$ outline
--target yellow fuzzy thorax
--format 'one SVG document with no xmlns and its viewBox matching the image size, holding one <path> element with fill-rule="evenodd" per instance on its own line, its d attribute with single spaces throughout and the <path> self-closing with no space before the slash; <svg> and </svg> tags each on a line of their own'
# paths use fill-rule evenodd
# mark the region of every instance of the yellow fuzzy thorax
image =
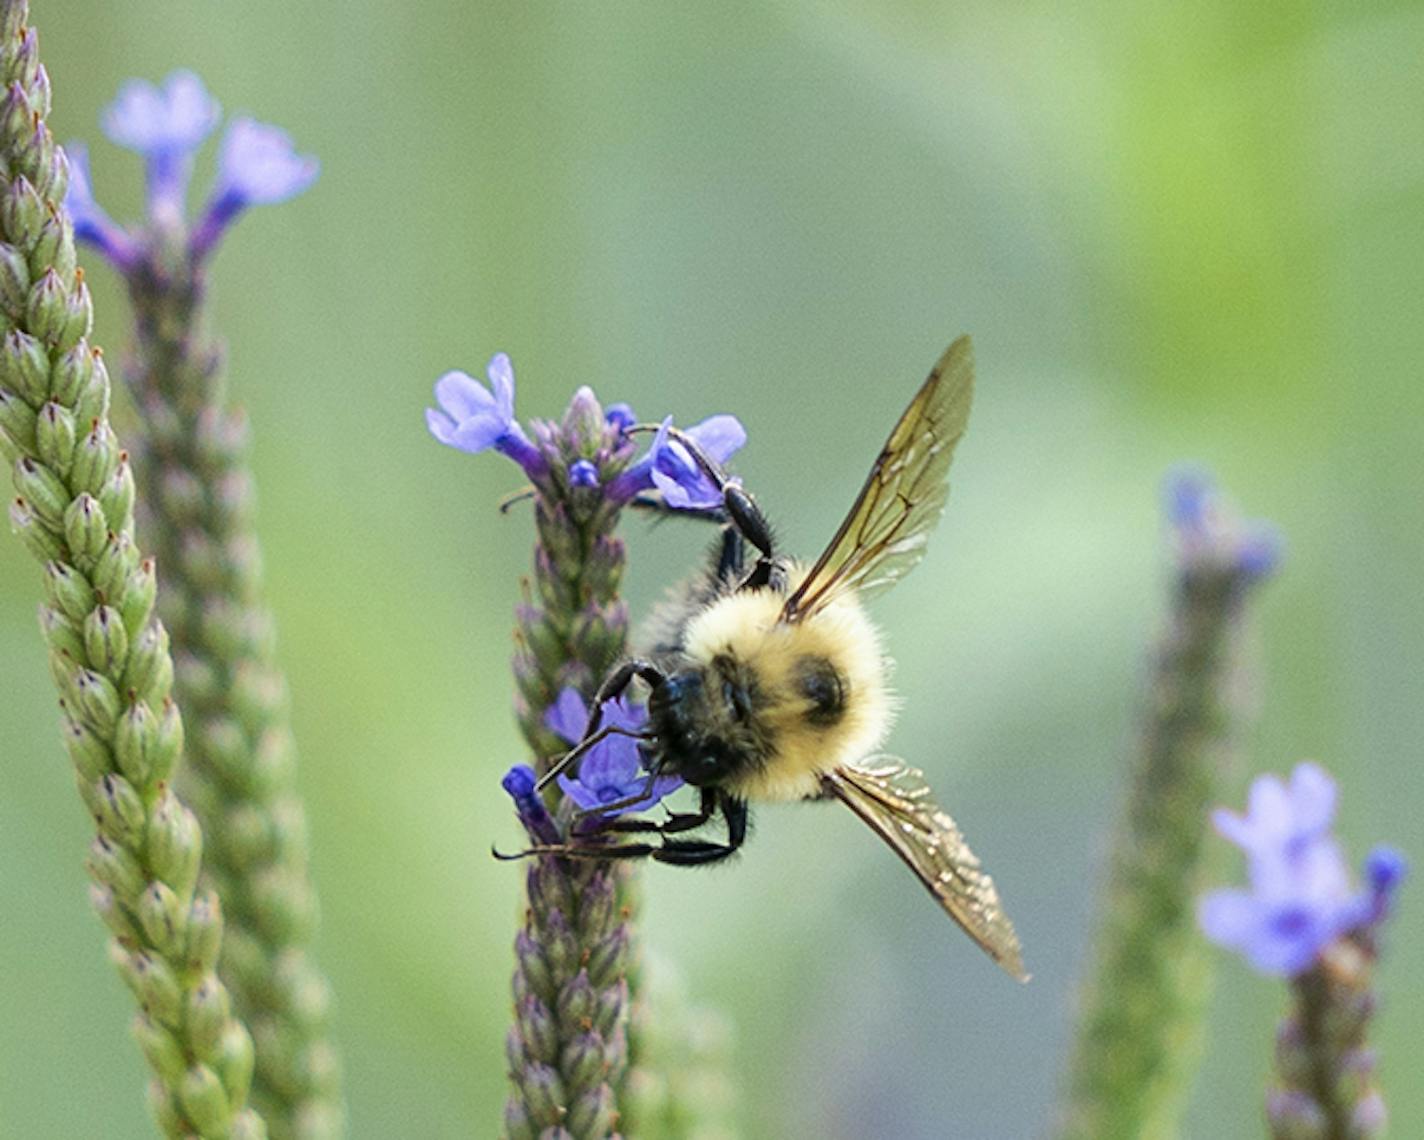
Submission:
<svg viewBox="0 0 1424 1140">
<path fill-rule="evenodd" d="M 775 753 L 760 770 L 735 777 L 725 785 L 729 793 L 746 800 L 781 801 L 804 799 L 821 792 L 820 775 L 843 764 L 860 760 L 880 747 L 890 727 L 893 707 L 886 686 L 887 663 L 882 653 L 879 633 L 854 595 L 848 593 L 801 621 L 787 624 L 777 621 L 787 595 L 769 588 L 733 594 L 713 602 L 691 620 L 685 632 L 684 652 L 704 665 L 725 654 L 755 674 L 764 702 L 756 714 L 775 742 Z M 844 715 L 835 724 L 819 726 L 807 721 L 808 703 L 792 683 L 797 665 L 805 657 L 821 657 L 831 662 L 840 674 L 845 693 Z M 806 571 L 798 566 L 791 574 L 792 589 Z"/>
</svg>

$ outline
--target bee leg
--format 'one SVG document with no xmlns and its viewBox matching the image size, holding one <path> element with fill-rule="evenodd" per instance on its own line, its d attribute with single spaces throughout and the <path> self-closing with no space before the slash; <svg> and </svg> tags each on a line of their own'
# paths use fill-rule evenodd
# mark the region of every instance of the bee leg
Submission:
<svg viewBox="0 0 1424 1140">
<path fill-rule="evenodd" d="M 602 682 L 591 703 L 589 715 L 581 740 L 569 751 L 554 761 L 535 786 L 540 792 L 560 773 L 568 769 L 574 761 L 610 732 L 637 737 L 644 735 L 614 727 L 599 735 L 604 703 L 621 695 L 636 677 L 640 677 L 653 689 L 659 688 L 665 679 L 664 673 L 649 661 L 633 659 L 622 664 Z"/>
<path fill-rule="evenodd" d="M 611 820 L 598 829 L 598 833 L 638 833 L 655 832 L 661 834 L 673 834 L 697 829 L 710 821 L 717 807 L 717 792 L 710 788 L 703 788 L 701 792 L 701 802 L 698 812 L 672 813 L 666 820 L 660 821 L 637 819 L 623 819 Z"/>
<path fill-rule="evenodd" d="M 610 860 L 648 858 L 660 848 L 651 844 L 627 844 L 603 847 L 562 844 L 537 845 L 509 855 L 492 847 L 492 856 L 501 861 L 514 861 L 531 857 L 552 856 L 562 858 L 606 861 Z"/>
<path fill-rule="evenodd" d="M 736 853 L 745 841 L 748 822 L 748 809 L 746 803 L 723 792 L 715 791 L 716 808 L 721 810 L 727 825 L 728 835 L 726 843 L 716 843 L 708 841 L 668 839 L 650 855 L 654 860 L 672 865 L 691 866 L 710 864 L 726 859 Z"/>
<path fill-rule="evenodd" d="M 728 520 L 726 512 L 721 506 L 701 507 L 670 507 L 659 493 L 643 492 L 629 500 L 628 506 L 665 518 L 687 518 L 719 524 L 725 524 Z"/>
</svg>

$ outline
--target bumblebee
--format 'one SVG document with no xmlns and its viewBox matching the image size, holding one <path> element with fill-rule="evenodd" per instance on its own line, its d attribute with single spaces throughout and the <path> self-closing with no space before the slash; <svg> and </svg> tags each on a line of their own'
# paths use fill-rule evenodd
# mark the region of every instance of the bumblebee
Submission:
<svg viewBox="0 0 1424 1140">
<path fill-rule="evenodd" d="M 892 708 L 881 638 L 861 603 L 893 584 L 920 560 L 947 499 L 950 462 L 967 425 L 973 386 L 972 344 L 962 336 L 944 353 L 895 426 L 847 516 L 819 558 L 808 566 L 782 556 L 760 507 L 685 435 L 679 440 L 722 494 L 723 535 L 711 566 L 655 612 L 642 654 L 617 666 L 597 690 L 584 738 L 541 779 L 541 788 L 613 731 L 638 736 L 650 777 L 673 774 L 700 790 L 700 808 L 659 822 L 635 818 L 610 819 L 591 812 L 574 830 L 574 841 L 524 853 L 600 859 L 648 858 L 675 865 L 708 865 L 731 856 L 747 838 L 749 803 L 832 798 L 844 803 L 893 849 L 952 918 L 1009 974 L 1026 980 L 1018 940 L 990 878 L 919 772 L 895 758 L 877 754 L 891 726 Z M 641 734 L 601 724 L 603 704 L 627 690 L 636 678 L 648 685 L 648 724 Z M 694 834 L 719 815 L 725 823 L 724 841 Z M 644 794 L 603 810 L 634 805 Z"/>
</svg>

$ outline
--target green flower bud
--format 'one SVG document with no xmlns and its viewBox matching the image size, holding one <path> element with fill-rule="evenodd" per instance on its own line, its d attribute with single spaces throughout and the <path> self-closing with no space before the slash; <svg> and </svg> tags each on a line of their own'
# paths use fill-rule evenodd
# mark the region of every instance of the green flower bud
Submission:
<svg viewBox="0 0 1424 1140">
<path fill-rule="evenodd" d="M 112 735 L 122 706 L 117 689 L 109 679 L 89 668 L 81 668 L 74 671 L 71 680 L 80 712 L 88 725 L 100 735 L 107 738 Z"/>
<path fill-rule="evenodd" d="M 571 1135 L 577 1137 L 601 1137 L 609 1135 L 612 1130 L 616 1115 L 612 1089 L 607 1083 L 600 1083 L 579 1096 L 569 1108 L 565 1127 Z"/>
<path fill-rule="evenodd" d="M 12 530 L 32 554 L 42 563 L 62 558 L 68 553 L 56 533 L 43 524 L 29 503 L 21 497 L 11 503 L 9 513 Z"/>
<path fill-rule="evenodd" d="M 136 897 L 146 884 L 147 879 L 137 860 L 128 850 L 114 843 L 102 834 L 96 834 L 91 842 L 84 865 L 94 880 L 110 887 L 120 897 Z"/>
<path fill-rule="evenodd" d="M 586 965 L 590 977 L 596 986 L 604 986 L 628 970 L 631 949 L 630 940 L 626 926 L 621 924 L 591 950 Z"/>
<path fill-rule="evenodd" d="M 0 427 L 0 461 L 8 465 L 12 466 L 32 450 L 21 446 L 7 431 Z"/>
<path fill-rule="evenodd" d="M 189 894 L 196 883 L 202 858 L 202 834 L 196 818 L 166 787 L 150 814 L 145 849 L 149 865 L 154 874 L 171 885 L 181 894 Z"/>
<path fill-rule="evenodd" d="M 98 496 L 102 505 L 105 486 L 120 464 L 122 452 L 112 430 L 106 422 L 96 421 L 76 447 L 69 482 L 76 492 L 88 492 Z M 105 513 L 110 519 L 111 529 L 123 529 L 113 526 L 113 520 L 106 507 Z"/>
<path fill-rule="evenodd" d="M 5 386 L 0 386 L 0 429 L 24 451 L 32 451 L 35 447 L 36 413 L 18 393 Z"/>
<path fill-rule="evenodd" d="M 203 1135 L 221 1135 L 226 1133 L 231 1110 L 228 1098 L 217 1075 L 207 1065 L 195 1064 L 188 1069 L 179 1086 L 179 1099 L 187 1116 Z"/>
<path fill-rule="evenodd" d="M 536 997 L 530 995 L 518 1004 L 515 1014 L 524 1054 L 533 1060 L 551 1065 L 558 1059 L 559 1047 L 558 1027 L 548 1008 Z"/>
<path fill-rule="evenodd" d="M 39 340 L 52 348 L 56 346 L 67 328 L 70 317 L 69 308 L 70 291 L 57 273 L 50 268 L 32 285 L 27 297 L 25 307 L 26 325 Z"/>
<path fill-rule="evenodd" d="M 8 235 L 33 234 L 41 228 L 48 215 L 45 205 L 32 184 L 23 173 L 12 180 L 8 188 L 0 198 L 0 222 Z M 0 106 L 0 134 L 11 138 L 9 124 L 12 115 L 18 114 L 22 117 L 20 129 L 26 137 L 32 129 L 31 115 L 22 95 L 17 97 L 13 89 Z"/>
<path fill-rule="evenodd" d="M 63 742 L 82 781 L 91 785 L 113 770 L 114 761 L 107 746 L 80 721 L 66 717 L 61 729 Z"/>
<path fill-rule="evenodd" d="M 128 634 L 118 610 L 106 605 L 92 610 L 84 621 L 83 633 L 86 656 L 91 666 L 105 674 L 111 675 L 122 669 L 129 650 Z"/>
<path fill-rule="evenodd" d="M 234 1117 L 228 1133 L 229 1140 L 267 1140 L 269 1134 L 263 1118 L 253 1108 L 245 1108 Z M 312 1128 L 310 1135 L 316 1136 L 327 1135 L 336 1135 L 335 1131 L 321 1131 L 319 1125 L 312 1126 L 305 1111 L 300 1118 L 300 1124 L 305 1133 L 308 1128 Z"/>
<path fill-rule="evenodd" d="M 177 1084 L 186 1068 L 186 1061 L 182 1049 L 171 1032 L 141 1011 L 134 1019 L 132 1030 L 134 1038 L 149 1064 L 162 1082 L 171 1085 Z M 181 1130 L 170 1135 L 181 1134 Z"/>
<path fill-rule="evenodd" d="M 186 916 L 183 902 L 167 884 L 157 881 L 150 883 L 139 898 L 136 909 L 138 919 L 151 945 L 162 954 L 173 957 L 180 952 L 184 941 Z"/>
<path fill-rule="evenodd" d="M 182 754 L 184 735 L 183 721 L 177 703 L 166 697 L 161 708 L 155 737 L 149 749 L 152 777 L 156 780 L 166 780 L 170 778 Z"/>
<path fill-rule="evenodd" d="M 118 721 L 113 740 L 114 759 L 119 772 L 134 784 L 146 786 L 152 778 L 152 759 L 150 751 L 157 733 L 157 719 L 147 704 L 140 699 L 129 705 Z"/>
<path fill-rule="evenodd" d="M 161 509 L 168 523 L 181 522 L 191 523 L 200 518 L 205 506 L 206 492 L 203 484 L 193 471 L 179 467 L 169 467 L 162 472 L 158 481 L 158 493 Z"/>
<path fill-rule="evenodd" d="M 606 1038 L 612 1036 L 617 1025 L 627 1008 L 628 996 L 626 978 L 620 977 L 615 982 L 598 990 L 596 996 L 596 1005 L 591 1020 L 594 1029 Z"/>
<path fill-rule="evenodd" d="M 92 301 L 82 268 L 77 268 L 74 274 L 75 285 L 65 298 L 59 326 L 50 342 L 56 350 L 63 352 L 81 344 L 92 332 Z"/>
<path fill-rule="evenodd" d="M 87 578 L 65 562 L 49 561 L 43 566 L 43 579 L 46 594 L 51 604 L 72 621 L 78 623 L 84 620 L 97 603 L 95 592 Z"/>
<path fill-rule="evenodd" d="M 28 263 L 21 251 L 6 243 L 0 243 L 0 308 L 12 323 L 21 321 L 25 314 L 31 282 Z"/>
<path fill-rule="evenodd" d="M 72 281 L 77 265 L 75 245 L 61 217 L 51 213 L 40 229 L 29 252 L 28 265 L 32 274 L 41 272 L 52 265 L 63 279 Z"/>
<path fill-rule="evenodd" d="M 184 983 L 179 979 L 172 966 L 161 958 L 143 951 L 131 954 L 128 968 L 137 981 L 136 992 L 148 1013 L 163 1025 L 174 1028 L 181 1027 L 184 1001 Z"/>
<path fill-rule="evenodd" d="M 511 1099 L 506 1102 L 504 1113 L 504 1127 L 503 1134 L 507 1140 L 538 1140 L 539 1131 L 533 1123 L 527 1110 L 520 1100 Z"/>
<path fill-rule="evenodd" d="M 108 523 L 97 499 L 85 492 L 80 494 L 66 510 L 64 522 L 64 534 L 66 543 L 76 561 L 82 564 L 91 564 L 102 551 L 107 542 L 109 530 Z"/>
<path fill-rule="evenodd" d="M 93 350 L 83 347 L 76 347 L 58 356 L 51 368 L 50 397 L 71 408 L 77 405 L 81 396 L 87 389 L 95 371 Z M 80 421 L 88 427 L 94 417 Z"/>
<path fill-rule="evenodd" d="M 223 921 L 220 904 L 215 893 L 204 890 L 196 895 L 189 909 L 188 920 L 187 941 L 184 950 L 186 960 L 195 967 L 211 968 L 215 965 L 222 942 L 223 932 Z"/>
<path fill-rule="evenodd" d="M 145 627 L 152 613 L 157 591 L 156 564 L 152 558 L 145 558 L 131 576 L 118 603 L 122 617 L 131 637 L 135 636 Z"/>
<path fill-rule="evenodd" d="M 92 424 L 96 421 L 107 421 L 109 412 L 111 385 L 107 369 L 101 350 L 96 347 L 91 348 L 85 343 L 79 343 L 60 358 L 61 366 L 66 358 L 72 354 L 87 356 L 92 365 L 87 374 L 87 378 L 78 392 L 74 401 L 64 401 L 74 406 L 77 422 L 82 425 Z"/>
<path fill-rule="evenodd" d="M 126 452 L 120 452 L 118 458 L 119 462 L 112 475 L 99 492 L 99 500 L 111 527 L 117 531 L 128 531 L 132 528 L 135 496 L 135 484 Z"/>
<path fill-rule="evenodd" d="M 66 476 L 72 467 L 75 450 L 76 433 L 73 413 L 58 402 L 50 401 L 41 409 L 36 426 L 36 448 L 40 459 L 62 476 Z"/>
<path fill-rule="evenodd" d="M 153 706 L 161 705 L 171 692 L 173 678 L 173 665 L 169 650 L 169 637 L 161 622 L 155 620 L 139 636 L 132 646 L 128 664 L 123 675 L 123 684 L 126 690 Z"/>
<path fill-rule="evenodd" d="M 140 932 L 130 918 L 127 910 L 114 894 L 110 888 L 90 883 L 89 894 L 91 905 L 105 926 L 117 939 L 126 944 L 132 944 L 141 938 Z"/>
<path fill-rule="evenodd" d="M 40 68 L 38 49 L 38 36 L 35 28 L 22 26 L 16 32 L 14 39 L 19 42 L 11 44 L 11 54 L 7 60 L 0 81 L 7 87 L 14 83 L 28 91 L 36 81 Z"/>
<path fill-rule="evenodd" d="M 48 647 L 55 654 L 63 657 L 67 663 L 66 668 L 72 671 L 73 663 L 84 660 L 86 656 L 80 623 L 73 621 L 57 608 L 41 604 L 38 612 L 40 629 Z"/>
<path fill-rule="evenodd" d="M 107 773 L 86 790 L 82 783 L 80 788 L 100 830 L 117 843 L 128 846 L 136 844 L 142 835 L 145 822 L 144 806 L 140 795 L 127 780 L 115 773 Z"/>
<path fill-rule="evenodd" d="M 225 1027 L 220 1043 L 211 1058 L 211 1062 L 231 1100 L 236 1103 L 245 1102 L 250 1090 L 255 1063 L 255 1052 L 251 1037 L 239 1022 L 229 1021 Z"/>
<path fill-rule="evenodd" d="M 215 975 L 210 973 L 189 990 L 187 997 L 186 1024 L 190 1046 L 197 1056 L 208 1058 L 218 1051 L 223 1041 L 231 1013 L 231 1002 L 228 994 Z"/>
<path fill-rule="evenodd" d="M 577 1087 L 586 1087 L 600 1080 L 605 1075 L 607 1067 L 602 1040 L 598 1035 L 590 1033 L 576 1033 L 568 1041 L 559 1057 L 561 1070 L 571 1084 Z"/>
<path fill-rule="evenodd" d="M 5 336 L 3 346 L 0 346 L 0 386 L 13 391 L 34 407 L 40 406 L 49 396 L 50 364 L 48 353 L 36 338 L 19 329 L 11 329 Z"/>
<path fill-rule="evenodd" d="M 57 474 L 48 467 L 25 455 L 15 464 L 14 479 L 15 489 L 29 504 L 33 513 L 50 528 L 57 532 L 62 530 L 64 512 L 70 500 L 69 491 Z"/>
<path fill-rule="evenodd" d="M 562 1124 L 564 1113 L 562 1107 L 566 1100 L 564 1086 L 557 1073 L 548 1066 L 536 1063 L 529 1063 L 515 1070 L 512 1074 L 535 1121 L 541 1128 L 553 1128 Z"/>
<path fill-rule="evenodd" d="M 184 1119 L 175 1095 L 166 1084 L 158 1080 L 153 1080 L 148 1083 L 148 1098 L 150 1110 L 160 1133 L 166 1137 L 189 1137 L 193 1135 L 189 1122 Z M 176 1088 L 179 1080 L 175 1080 L 171 1087 Z M 187 1063 L 185 1057 L 183 1066 L 185 1072 Z"/>
<path fill-rule="evenodd" d="M 578 1028 L 591 1024 L 596 1002 L 596 996 L 587 971 L 581 969 L 571 982 L 567 984 L 559 998 L 557 1013 L 559 1022 L 566 1034 L 576 1032 Z"/>
<path fill-rule="evenodd" d="M 91 574 L 94 588 L 107 599 L 120 600 L 124 586 L 137 568 L 138 555 L 131 537 L 126 531 L 111 532 L 104 548 L 96 559 Z"/>
</svg>

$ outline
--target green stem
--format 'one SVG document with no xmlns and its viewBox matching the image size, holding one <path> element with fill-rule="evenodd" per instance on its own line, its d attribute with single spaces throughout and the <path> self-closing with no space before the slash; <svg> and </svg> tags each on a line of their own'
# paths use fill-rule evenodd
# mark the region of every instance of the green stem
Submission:
<svg viewBox="0 0 1424 1140">
<path fill-rule="evenodd" d="M 212 839 L 203 879 L 224 901 L 229 924 L 219 971 L 256 1040 L 257 1062 L 252 1095 L 275 1140 L 333 1138 L 344 1130 L 339 1068 L 329 1031 L 330 987 L 309 953 L 316 926 L 316 893 L 309 874 L 305 813 L 298 789 L 284 678 L 275 660 L 273 621 L 264 604 L 245 418 L 227 401 L 222 346 L 207 332 L 204 276 L 185 251 L 184 233 L 153 233 L 143 259 L 128 277 L 136 324 L 136 342 L 125 372 L 140 416 L 134 462 L 139 481 L 141 529 L 153 540 L 160 570 L 159 611 L 172 637 L 177 696 L 188 726 L 188 760 L 179 785 Z"/>
<path fill-rule="evenodd" d="M 133 476 L 108 421 L 110 387 L 102 356 L 88 344 L 93 308 L 75 257 L 72 228 L 62 209 L 69 168 L 47 125 L 49 87 L 25 0 L 0 0 L 0 76 L 7 86 L 0 112 L 0 271 L 0 449 L 14 466 L 13 528 L 43 566 L 47 594 L 40 616 L 64 716 L 63 734 L 76 770 L 79 793 L 97 828 L 86 864 L 95 905 L 112 934 L 109 954 L 140 1004 L 133 1031 L 152 1068 L 151 1101 L 160 1128 L 171 1137 L 253 1138 L 266 1135 L 264 1121 L 246 1102 L 253 1069 L 253 1044 L 215 970 L 222 942 L 222 917 L 217 895 L 199 884 L 202 828 L 169 786 L 182 749 L 183 723 L 170 694 L 174 670 L 166 630 L 153 614 L 156 569 L 133 542 Z"/>
<path fill-rule="evenodd" d="M 1067 1140 L 1109 1140 L 1174 1135 L 1199 1052 L 1201 1022 L 1210 975 L 1210 957 L 1194 930 L 1193 903 L 1204 881 L 1204 843 L 1208 810 L 1233 751 L 1231 696 L 1240 607 L 1250 575 L 1233 562 L 1207 558 L 1184 566 L 1177 580 L 1168 632 L 1156 652 L 1141 744 L 1130 775 L 1126 808 L 1116 828 L 1094 957 L 1088 969 L 1059 1135 Z"/>
</svg>

